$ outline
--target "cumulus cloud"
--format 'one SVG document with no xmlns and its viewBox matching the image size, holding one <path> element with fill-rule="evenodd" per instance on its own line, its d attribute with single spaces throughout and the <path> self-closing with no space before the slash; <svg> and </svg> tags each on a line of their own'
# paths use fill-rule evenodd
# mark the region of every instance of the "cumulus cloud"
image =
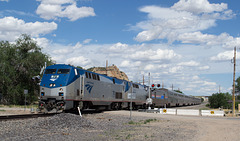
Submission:
<svg viewBox="0 0 240 141">
<path fill-rule="evenodd" d="M 90 63 L 90 60 L 89 59 L 82 56 L 77 56 L 79 57 L 73 57 L 66 60 L 67 65 L 68 64 L 71 64 L 76 66 L 80 65 L 81 66 L 85 66 Z"/>
<path fill-rule="evenodd" d="M 206 66 L 208 65 L 199 67 L 199 70 L 209 70 L 210 68 L 210 66 Z"/>
<path fill-rule="evenodd" d="M 48 20 L 52 19 L 56 20 L 56 19 L 65 17 L 69 19 L 71 21 L 75 21 L 81 18 L 83 18 L 96 15 L 93 8 L 91 7 L 77 7 L 76 1 L 74 0 L 39 0 L 37 1 L 41 1 L 41 2 L 36 11 L 37 14 L 41 16 L 40 17 Z"/>
<path fill-rule="evenodd" d="M 211 4 L 207 1 L 209 0 L 180 0 L 180 1 L 176 3 L 171 7 L 174 9 L 182 11 L 187 11 L 195 14 L 206 13 L 219 12 L 223 11 L 227 9 L 227 4 L 223 3 L 219 4 Z"/>
<path fill-rule="evenodd" d="M 87 44 L 91 42 L 93 40 L 91 39 L 85 39 L 83 42 L 83 44 Z"/>
<path fill-rule="evenodd" d="M 198 31 L 199 32 L 185 33 L 184 33 L 178 36 L 178 40 L 182 41 L 182 43 L 192 43 L 205 44 L 209 46 L 217 46 L 215 45 L 221 46 L 225 48 L 232 48 L 234 46 L 240 46 L 240 38 L 238 37 L 235 38 L 226 33 L 222 33 L 219 35 L 204 34 Z"/>
<path fill-rule="evenodd" d="M 34 38 L 32 39 L 36 41 L 38 46 L 44 49 L 47 49 L 51 43 L 51 41 L 50 41 L 46 38 Z"/>
<path fill-rule="evenodd" d="M 54 22 L 37 22 L 39 21 L 32 23 L 34 22 L 29 22 L 27 23 L 24 21 L 20 19 L 12 17 L 5 17 L 1 19 L 0 20 L 0 39 L 3 40 L 13 41 L 19 37 L 23 33 L 31 35 L 33 37 L 37 37 L 40 35 L 44 35 L 49 33 L 57 29 L 57 24 Z"/>
<path fill-rule="evenodd" d="M 209 59 L 212 61 L 231 61 L 229 60 L 233 59 L 234 53 L 234 51 L 224 51 L 226 52 L 222 52 L 216 55 L 217 56 L 213 56 Z M 236 58 L 239 59 L 240 59 L 240 57 L 238 54 Z"/>
<path fill-rule="evenodd" d="M 83 45 L 79 42 L 78 41 L 74 47 L 73 45 L 73 49 L 78 49 L 82 47 Z"/>
<path fill-rule="evenodd" d="M 170 61 L 170 60 L 182 58 L 180 57 L 182 56 L 176 53 L 172 50 L 164 49 L 159 49 L 155 50 L 149 49 L 150 50 L 141 51 L 137 51 L 133 54 L 129 55 L 130 58 L 135 60 L 150 61 L 162 61 L 166 60 Z"/>
<path fill-rule="evenodd" d="M 119 42 L 115 44 L 114 43 L 111 47 L 110 45 L 109 51 L 112 52 L 121 52 L 125 51 L 128 47 L 128 46 L 129 45 L 125 44 Z"/>
<path fill-rule="evenodd" d="M 197 62 L 195 61 L 190 60 L 192 61 L 186 62 L 182 62 L 177 65 L 184 66 L 188 66 L 193 67 L 201 65 Z"/>
<path fill-rule="evenodd" d="M 170 73 L 178 73 L 184 69 L 182 66 L 173 66 L 175 67 L 171 67 L 169 70 Z"/>
<path fill-rule="evenodd" d="M 135 38 L 136 41 L 142 42 L 154 40 L 159 39 L 167 39 L 169 43 L 176 41 L 180 41 L 183 43 L 193 43 L 197 44 L 206 43 L 211 43 L 208 38 L 209 37 L 212 39 L 221 38 L 222 34 L 218 38 L 218 36 L 202 34 L 201 31 L 208 29 L 212 27 L 216 26 L 216 20 L 223 20 L 230 19 L 236 15 L 230 10 L 228 10 L 228 6 L 224 3 L 218 4 L 212 4 L 207 1 L 209 0 L 198 0 L 200 1 L 192 0 L 180 0 L 179 2 L 175 3 L 172 7 L 168 8 L 157 6 L 151 5 L 153 6 L 146 6 L 139 8 L 140 11 L 148 14 L 148 20 L 137 23 L 134 29 L 138 28 L 143 31 L 139 32 Z M 209 42 L 206 42 L 205 39 L 208 39 Z M 192 34 L 195 38 L 191 37 Z M 225 42 L 219 42 L 223 44 Z"/>
</svg>

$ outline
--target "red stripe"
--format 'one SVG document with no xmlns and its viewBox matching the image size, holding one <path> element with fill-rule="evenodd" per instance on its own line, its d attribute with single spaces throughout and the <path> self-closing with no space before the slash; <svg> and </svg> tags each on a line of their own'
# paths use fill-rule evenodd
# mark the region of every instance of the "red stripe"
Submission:
<svg viewBox="0 0 240 141">
<path fill-rule="evenodd" d="M 66 99 L 66 101 L 92 101 L 105 102 L 132 102 L 130 101 L 118 101 L 104 100 L 80 100 L 70 99 Z M 140 101 L 133 101 L 135 100 L 131 101 L 134 102 L 144 103 L 146 102 Z"/>
</svg>

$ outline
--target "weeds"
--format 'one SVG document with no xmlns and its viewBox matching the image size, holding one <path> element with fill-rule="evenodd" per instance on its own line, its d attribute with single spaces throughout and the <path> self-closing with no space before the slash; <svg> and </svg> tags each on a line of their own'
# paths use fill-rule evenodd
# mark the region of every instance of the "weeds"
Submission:
<svg viewBox="0 0 240 141">
<path fill-rule="evenodd" d="M 126 138 L 127 139 L 129 139 L 133 136 L 130 134 L 128 134 Z"/>
<path fill-rule="evenodd" d="M 148 119 L 144 121 L 144 124 L 147 124 L 148 123 L 157 121 L 157 119 Z"/>
<path fill-rule="evenodd" d="M 127 123 L 133 125 L 137 125 L 146 124 L 151 122 L 155 122 L 158 120 L 156 119 L 148 119 L 144 120 L 140 120 L 139 122 L 130 121 Z"/>
</svg>

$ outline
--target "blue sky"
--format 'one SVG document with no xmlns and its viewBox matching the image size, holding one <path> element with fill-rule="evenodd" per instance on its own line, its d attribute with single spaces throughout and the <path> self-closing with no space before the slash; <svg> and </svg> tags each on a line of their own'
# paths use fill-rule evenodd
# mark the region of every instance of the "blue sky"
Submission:
<svg viewBox="0 0 240 141">
<path fill-rule="evenodd" d="M 110 65 L 114 64 L 127 74 L 130 80 L 137 82 L 142 81 L 143 74 L 146 81 L 149 71 L 151 74 L 151 83 L 164 83 L 165 88 L 170 88 L 173 83 L 174 89 L 179 89 L 189 95 L 210 95 L 219 91 L 219 85 L 221 88 L 221 92 L 230 92 L 233 78 L 233 64 L 230 62 L 233 57 L 233 49 L 236 45 L 238 53 L 240 48 L 240 36 L 239 23 L 240 25 L 239 8 L 240 2 L 236 0 L 132 0 L 20 0 L 0 0 L 0 40 L 7 40 L 11 42 L 15 41 L 21 34 L 29 34 L 38 44 L 42 49 L 43 52 L 48 54 L 57 63 L 71 64 L 77 66 L 81 66 L 87 69 L 94 66 L 104 66 L 107 59 Z M 236 79 L 239 75 L 239 55 L 237 52 L 237 69 Z"/>
</svg>

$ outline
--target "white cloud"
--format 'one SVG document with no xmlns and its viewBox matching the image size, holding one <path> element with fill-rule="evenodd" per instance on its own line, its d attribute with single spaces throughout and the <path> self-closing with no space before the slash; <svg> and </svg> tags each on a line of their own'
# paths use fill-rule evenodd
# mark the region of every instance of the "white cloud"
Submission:
<svg viewBox="0 0 240 141">
<path fill-rule="evenodd" d="M 77 56 L 79 57 L 73 57 L 66 60 L 67 65 L 68 64 L 71 64 L 76 66 L 80 65 L 81 66 L 85 66 L 89 64 L 90 62 L 90 60 L 89 59 L 82 56 Z"/>
<path fill-rule="evenodd" d="M 151 71 L 151 70 L 155 70 L 156 68 L 157 67 L 153 64 L 149 64 L 145 66 L 144 70 Z"/>
<path fill-rule="evenodd" d="M 83 42 L 83 44 L 87 44 L 91 42 L 93 40 L 91 39 L 85 39 Z"/>
<path fill-rule="evenodd" d="M 54 55 L 59 55 L 70 54 L 74 51 L 68 48 L 64 48 L 62 49 L 58 49 L 53 51 L 52 53 L 56 54 Z"/>
<path fill-rule="evenodd" d="M 131 66 L 131 64 L 129 60 L 125 60 L 121 62 L 120 67 L 127 67 Z"/>
<path fill-rule="evenodd" d="M 56 19 L 65 17 L 69 19 L 70 21 L 74 21 L 85 17 L 94 16 L 96 15 L 93 8 L 91 7 L 77 7 L 76 2 L 75 0 L 37 0 L 42 2 L 41 3 L 38 7 L 36 11 L 36 13 L 40 15 L 40 17 L 48 20 L 52 19 L 56 20 Z"/>
<path fill-rule="evenodd" d="M 37 22 L 39 21 L 32 23 L 34 22 L 29 22 L 27 23 L 24 21 L 23 20 L 12 17 L 5 17 L 1 19 L 0 20 L 0 39 L 3 40 L 13 41 L 18 38 L 21 34 L 28 34 L 32 36 L 33 37 L 38 37 L 38 36 L 47 34 L 57 29 L 57 24 L 54 22 Z"/>
<path fill-rule="evenodd" d="M 216 20 L 223 20 L 230 19 L 236 15 L 230 10 L 228 10 L 227 4 L 223 3 L 219 4 L 211 4 L 206 0 L 198 0 L 200 1 L 192 0 L 180 0 L 179 2 L 174 4 L 172 7 L 168 8 L 157 6 L 145 6 L 139 9 L 140 11 L 148 14 L 148 20 L 137 23 L 133 29 L 139 29 L 143 31 L 139 32 L 135 38 L 136 41 L 142 42 L 154 40 L 159 39 L 167 39 L 169 43 L 176 41 L 180 41 L 183 43 L 187 43 L 202 44 L 206 43 L 210 46 L 217 43 L 222 45 L 226 44 L 226 42 L 219 40 L 224 36 L 225 33 L 218 35 L 220 36 L 206 34 L 202 34 L 201 31 L 208 29 L 216 25 Z M 217 39 L 221 42 L 214 41 L 214 39 Z M 235 38 L 231 40 L 236 40 Z"/>
<path fill-rule="evenodd" d="M 209 59 L 212 61 L 231 61 L 229 60 L 233 59 L 234 55 L 234 51 L 232 50 L 233 51 L 228 51 L 222 52 L 218 54 L 216 55 L 218 56 L 214 56 Z M 236 56 L 237 59 L 240 59 L 240 57 L 238 53 Z"/>
<path fill-rule="evenodd" d="M 207 1 L 209 0 L 180 0 L 180 1 L 176 3 L 171 7 L 174 9 L 182 11 L 187 11 L 195 14 L 206 13 L 219 12 L 223 11 L 227 9 L 227 4 L 223 3 L 219 4 L 211 4 Z"/>
<path fill-rule="evenodd" d="M 171 73 L 180 73 L 181 70 L 182 72 L 183 68 L 182 66 L 175 66 L 169 69 L 170 74 Z"/>
<path fill-rule="evenodd" d="M 129 56 L 130 58 L 135 60 L 150 61 L 163 61 L 167 60 L 170 61 L 174 59 L 178 59 L 181 58 L 181 55 L 176 54 L 173 50 L 163 49 L 159 49 L 155 50 L 149 49 L 150 50 L 141 51 L 137 51 L 133 54 L 130 54 Z"/>
<path fill-rule="evenodd" d="M 111 46 L 110 45 L 109 51 L 114 52 L 121 52 L 125 51 L 128 47 L 128 46 L 129 45 L 125 44 L 119 42 L 115 44 Z"/>
<path fill-rule="evenodd" d="M 182 66 L 188 66 L 193 67 L 201 65 L 197 62 L 195 61 L 190 60 L 192 61 L 186 62 L 182 62 L 177 65 Z"/>
<path fill-rule="evenodd" d="M 10 0 L 0 0 L 1 1 L 9 2 L 8 1 Z"/>
<path fill-rule="evenodd" d="M 73 49 L 78 49 L 82 47 L 83 45 L 79 42 L 78 41 L 74 47 L 73 45 Z"/>
<path fill-rule="evenodd" d="M 42 49 L 47 49 L 51 43 L 47 38 L 33 38 L 37 43 L 39 47 L 44 48 Z"/>
<path fill-rule="evenodd" d="M 182 41 L 182 43 L 190 43 L 205 44 L 209 46 L 217 46 L 215 45 L 221 46 L 225 48 L 232 48 L 234 46 L 240 46 L 240 38 L 238 37 L 235 38 L 226 33 L 222 33 L 219 35 L 204 34 L 198 31 L 199 32 L 185 33 L 184 33 L 178 36 L 178 40 Z"/>
<path fill-rule="evenodd" d="M 206 66 L 208 65 L 199 67 L 199 70 L 209 70 L 210 68 L 210 66 Z"/>
</svg>

